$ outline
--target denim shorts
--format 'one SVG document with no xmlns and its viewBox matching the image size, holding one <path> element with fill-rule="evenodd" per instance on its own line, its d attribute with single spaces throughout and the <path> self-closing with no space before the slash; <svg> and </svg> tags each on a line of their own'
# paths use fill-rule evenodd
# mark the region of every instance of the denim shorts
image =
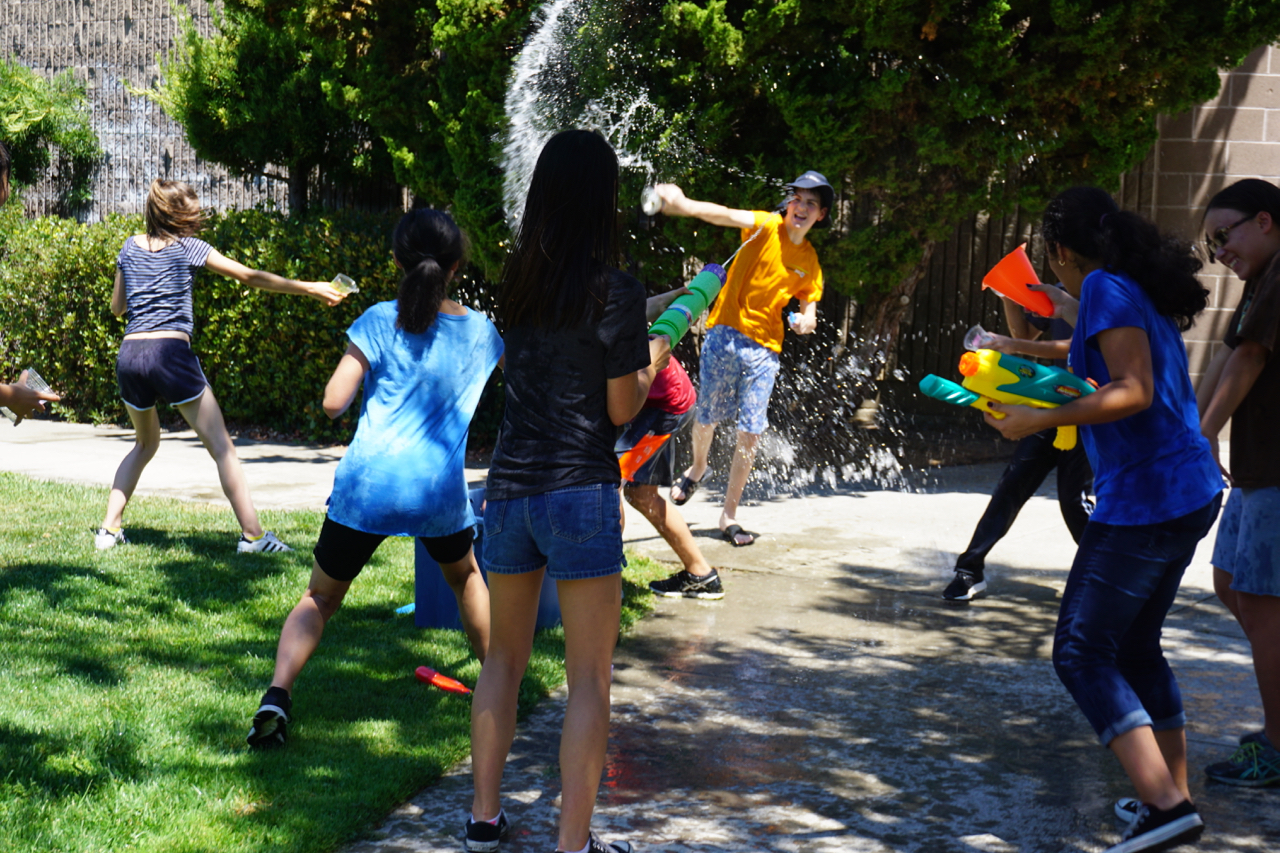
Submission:
<svg viewBox="0 0 1280 853">
<path fill-rule="evenodd" d="M 1233 576 L 1230 587 L 1234 591 L 1257 595 L 1280 596 L 1280 487 L 1232 488 L 1221 517 L 1211 562 L 1213 566 Z"/>
<path fill-rule="evenodd" d="M 153 408 L 159 398 L 174 406 L 190 402 L 200 397 L 209 385 L 189 342 L 175 338 L 153 338 L 122 341 L 117 360 L 116 373 L 122 399 L 131 409 L 143 411 Z"/>
<path fill-rule="evenodd" d="M 769 401 L 780 365 L 779 355 L 733 328 L 719 325 L 711 328 L 706 337 L 700 356 L 700 384 L 697 411 L 698 422 L 703 425 L 714 424 L 736 418 L 737 430 L 758 435 L 768 428 L 767 412 Z"/>
<path fill-rule="evenodd" d="M 619 459 L 649 433 L 671 436 L 636 470 L 630 482 L 631 485 L 650 485 L 668 487 L 674 483 L 674 436 L 693 419 L 693 410 L 678 415 L 652 408 L 643 408 L 633 421 L 626 425 L 615 446 Z"/>
<path fill-rule="evenodd" d="M 484 513 L 484 533 L 483 558 L 487 572 L 499 574 L 520 574 L 546 567 L 548 576 L 556 580 L 579 580 L 618 574 L 625 563 L 623 556 L 620 498 L 616 483 L 567 487 L 528 497 L 487 501 Z"/>
</svg>

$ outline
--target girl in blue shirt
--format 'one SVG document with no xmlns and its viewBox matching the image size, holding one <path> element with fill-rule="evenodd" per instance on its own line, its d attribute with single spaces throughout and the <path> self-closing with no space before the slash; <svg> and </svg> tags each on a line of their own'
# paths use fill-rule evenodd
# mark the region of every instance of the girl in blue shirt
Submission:
<svg viewBox="0 0 1280 853">
<path fill-rule="evenodd" d="M 1107 192 L 1084 186 L 1059 194 L 1045 210 L 1043 228 L 1051 265 L 1069 296 L 1042 286 L 1059 307 L 1057 313 L 1075 326 L 1068 362 L 1070 370 L 1095 382 L 1099 390 L 1054 410 L 992 404 L 987 422 L 1014 440 L 1051 427 L 1077 423 L 1095 475 L 1096 508 L 1084 532 L 1063 594 L 1053 651 L 1054 668 L 1104 743 L 1116 754 L 1143 803 L 1114 853 L 1159 849 L 1200 837 L 1204 824 L 1190 801 L 1186 764 L 1185 718 L 1177 682 L 1159 646 L 1162 624 L 1197 545 L 1217 518 L 1223 482 L 1206 439 L 1202 436 L 1181 333 L 1206 306 L 1207 292 L 1193 275 L 1202 267 L 1188 243 L 1166 237 L 1140 216 L 1119 210 Z"/>
<path fill-rule="evenodd" d="M 393 234 L 393 256 L 404 273 L 396 300 L 373 305 L 348 329 L 349 345 L 326 388 L 323 407 L 332 419 L 348 410 L 363 382 L 364 394 L 356 435 L 338 467 L 326 517 L 314 553 L 314 567 L 306 592 L 287 618 L 281 633 L 272 685 L 262 699 L 247 740 L 252 747 L 284 744 L 294 681 L 319 642 L 325 625 L 337 610 L 352 582 L 386 536 L 417 536 L 442 571 L 456 597 L 463 626 L 479 660 L 485 660 L 489 631 L 489 597 L 472 550 L 475 519 L 468 501 L 463 457 L 469 426 L 487 379 L 502 356 L 503 343 L 490 319 L 447 298 L 447 288 L 464 256 L 465 240 L 456 223 L 443 211 L 420 209 L 404 215 Z"/>
</svg>

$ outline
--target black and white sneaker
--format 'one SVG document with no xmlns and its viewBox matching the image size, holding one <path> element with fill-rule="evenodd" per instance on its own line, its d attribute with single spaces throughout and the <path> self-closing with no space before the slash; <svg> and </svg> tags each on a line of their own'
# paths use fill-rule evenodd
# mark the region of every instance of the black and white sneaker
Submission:
<svg viewBox="0 0 1280 853">
<path fill-rule="evenodd" d="M 954 578 L 944 591 L 943 596 L 944 600 L 959 602 L 968 602 L 980 596 L 987 589 L 987 584 L 982 575 L 978 575 L 962 570 L 957 570 Z"/>
<path fill-rule="evenodd" d="M 118 528 L 114 532 L 104 528 L 97 528 L 94 532 L 96 550 L 107 550 L 118 545 L 129 543 L 123 532 L 123 528 Z"/>
<path fill-rule="evenodd" d="M 485 821 L 473 821 L 469 814 L 465 827 L 465 849 L 471 853 L 494 853 L 498 851 L 500 842 L 507 838 L 509 831 L 509 821 L 503 809 L 498 816 L 496 824 Z"/>
<path fill-rule="evenodd" d="M 610 843 L 605 843 L 592 831 L 589 837 L 588 853 L 634 853 L 634 848 L 629 842 L 623 841 L 617 841 Z"/>
<path fill-rule="evenodd" d="M 287 691 L 282 688 L 272 686 L 263 696 L 259 708 L 252 721 L 251 729 L 246 739 L 249 746 L 256 749 L 266 749 L 283 746 L 287 737 L 287 727 L 291 713 L 291 699 Z"/>
<path fill-rule="evenodd" d="M 1163 851 L 1181 844 L 1197 840 L 1203 832 L 1204 824 L 1194 806 L 1188 801 L 1184 801 L 1170 810 L 1162 810 L 1150 804 L 1140 804 L 1136 817 L 1123 834 L 1121 842 L 1107 849 L 1106 853 L 1139 853 L 1143 851 Z"/>
<path fill-rule="evenodd" d="M 294 550 L 277 538 L 273 532 L 267 530 L 264 535 L 255 540 L 243 534 L 237 545 L 237 553 L 273 553 L 290 552 Z"/>
<path fill-rule="evenodd" d="M 1118 799 L 1114 805 L 1114 815 L 1127 826 L 1135 820 L 1142 805 L 1141 801 L 1132 797 L 1123 797 Z"/>
<path fill-rule="evenodd" d="M 686 597 L 707 600 L 718 600 L 724 598 L 724 591 L 717 571 L 713 569 L 707 576 L 697 576 L 683 570 L 663 580 L 650 582 L 649 587 L 655 594 L 666 597 Z"/>
</svg>

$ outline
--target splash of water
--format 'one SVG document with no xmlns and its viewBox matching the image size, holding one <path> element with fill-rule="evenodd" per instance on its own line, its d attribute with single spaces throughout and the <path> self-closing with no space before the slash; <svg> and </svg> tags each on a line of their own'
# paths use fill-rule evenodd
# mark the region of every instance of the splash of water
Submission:
<svg viewBox="0 0 1280 853">
<path fill-rule="evenodd" d="M 658 176 L 677 173 L 682 162 L 708 162 L 707 152 L 698 146 L 697 127 L 664 112 L 637 81 L 623 70 L 643 63 L 625 42 L 605 38 L 603 22 L 616 18 L 617 0 L 554 0 L 540 8 L 532 32 L 516 60 L 505 101 L 509 129 L 503 144 L 504 202 L 510 227 L 516 228 L 537 158 L 549 137 L 570 126 L 599 130 L 617 151 L 621 168 L 642 173 L 646 183 Z M 772 496 L 815 487 L 906 488 L 906 473 L 893 452 L 903 439 L 890 417 L 881 416 L 878 432 L 853 426 L 859 401 L 872 384 L 869 368 L 837 345 L 832 353 L 812 346 L 809 361 L 779 380 L 782 402 L 771 407 L 772 426 L 762 439 L 750 490 Z M 585 63 L 602 58 L 615 70 L 606 92 L 589 98 L 580 89 Z M 783 184 L 775 179 L 749 174 L 730 164 L 719 164 L 725 171 L 761 183 Z M 805 407 L 786 409 L 786 400 L 811 400 Z M 717 452 L 731 450 L 733 441 L 721 439 Z M 728 471 L 728 459 L 712 462 L 716 470 Z"/>
</svg>

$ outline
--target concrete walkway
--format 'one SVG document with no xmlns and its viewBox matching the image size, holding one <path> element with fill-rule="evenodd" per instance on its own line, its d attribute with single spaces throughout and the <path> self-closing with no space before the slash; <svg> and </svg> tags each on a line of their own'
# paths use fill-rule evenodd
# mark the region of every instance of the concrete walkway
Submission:
<svg viewBox="0 0 1280 853">
<path fill-rule="evenodd" d="M 683 508 L 710 562 L 722 570 L 728 593 L 721 603 L 660 599 L 655 613 L 628 635 L 616 654 L 611 745 L 594 826 L 605 839 L 629 839 L 642 851 L 1098 851 L 1119 840 L 1111 803 L 1132 793 L 1116 761 L 1101 747 L 1051 669 L 1049 653 L 1057 603 L 1074 550 L 1050 488 L 1035 496 L 988 562 L 989 597 L 965 608 L 944 604 L 938 597 L 1001 469 L 997 464 L 944 469 L 913 477 L 913 491 L 829 490 L 744 506 L 739 521 L 764 535 L 753 547 L 734 549 L 714 535 L 719 506 L 713 483 Z M 1280 790 L 1245 790 L 1204 783 L 1202 767 L 1228 755 L 1237 736 L 1260 725 L 1261 712 L 1247 644 L 1231 617 L 1213 596 L 1208 561 L 1212 533 L 1193 563 L 1165 631 L 1165 646 L 1181 681 L 1188 712 L 1193 791 L 1208 825 L 1200 851 L 1280 850 Z M 554 851 L 561 692 L 521 725 L 505 781 L 506 807 L 516 822 L 507 852 Z M 129 432 L 28 421 L 16 429 L 0 426 L 0 468 L 50 479 L 107 484 L 130 440 Z M 387 823 L 345 852 L 459 851 L 459 829 L 470 804 L 469 764 L 464 763 L 389 816 Z M 341 448 L 310 448 L 237 441 L 259 507 L 321 509 Z M 168 434 L 138 492 L 222 501 L 212 463 L 190 433 Z M 628 514 L 629 547 L 667 561 L 675 558 L 638 513 Z"/>
</svg>

